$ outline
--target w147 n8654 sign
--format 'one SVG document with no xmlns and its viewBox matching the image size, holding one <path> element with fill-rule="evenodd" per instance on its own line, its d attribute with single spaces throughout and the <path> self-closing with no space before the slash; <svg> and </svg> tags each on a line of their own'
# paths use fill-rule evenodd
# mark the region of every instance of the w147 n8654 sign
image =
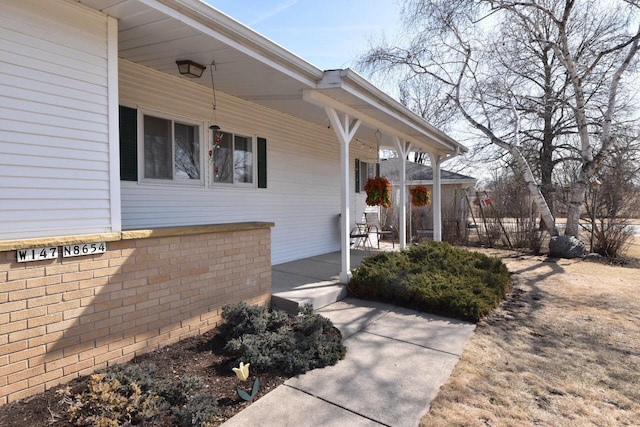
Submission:
<svg viewBox="0 0 640 427">
<path fill-rule="evenodd" d="M 97 254 L 105 253 L 107 249 L 106 242 L 95 242 L 97 243 L 92 243 L 69 245 L 63 246 L 61 251 L 56 247 L 47 247 L 24 249 L 17 250 L 16 257 L 18 262 L 24 262 L 45 260 L 58 258 L 60 252 L 64 258 Z"/>
</svg>

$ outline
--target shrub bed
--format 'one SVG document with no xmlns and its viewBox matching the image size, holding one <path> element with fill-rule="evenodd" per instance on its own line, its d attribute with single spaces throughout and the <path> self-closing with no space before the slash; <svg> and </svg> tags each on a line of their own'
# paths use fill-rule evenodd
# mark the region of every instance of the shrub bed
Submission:
<svg viewBox="0 0 640 427">
<path fill-rule="evenodd" d="M 410 308 L 465 320 L 476 322 L 495 308 L 506 295 L 509 287 L 509 272 L 501 260 L 453 246 L 442 242 L 430 242 L 426 244 L 414 246 L 399 252 L 384 252 L 365 258 L 349 282 L 349 291 L 353 296 L 396 304 Z"/>
<path fill-rule="evenodd" d="M 259 377 L 259 390 L 250 398 L 258 398 L 282 383 L 289 377 L 313 369 L 335 364 L 347 354 L 341 335 L 330 320 L 314 313 L 311 306 L 304 307 L 300 316 L 292 317 L 281 311 L 270 311 L 263 307 L 240 303 L 223 307 L 224 324 L 218 328 L 199 336 L 189 338 L 167 347 L 142 355 L 127 363 L 111 366 L 92 375 L 79 378 L 55 390 L 50 390 L 30 398 L 0 407 L 0 425 L 20 425 L 62 427 L 76 426 L 207 427 L 217 426 L 245 407 L 247 403 L 237 395 L 237 390 L 245 387 L 232 371 L 240 361 L 251 364 L 250 377 Z"/>
</svg>

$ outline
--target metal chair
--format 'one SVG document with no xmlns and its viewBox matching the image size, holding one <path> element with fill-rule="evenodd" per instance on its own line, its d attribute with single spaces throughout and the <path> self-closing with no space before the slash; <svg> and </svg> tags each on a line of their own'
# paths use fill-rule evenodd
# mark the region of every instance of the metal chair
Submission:
<svg viewBox="0 0 640 427">
<path fill-rule="evenodd" d="M 372 247 L 372 243 L 369 235 L 370 231 L 370 227 L 365 223 L 356 223 L 356 226 L 352 228 L 350 232 L 351 244 L 354 248 L 358 248 L 360 246 L 366 250 L 368 242 L 370 252 Z"/>
<path fill-rule="evenodd" d="M 366 223 L 368 227 L 370 233 L 375 233 L 377 238 L 377 244 L 379 250 L 379 243 L 382 236 L 390 236 L 392 243 L 392 247 L 395 248 L 395 240 L 397 236 L 397 232 L 393 226 L 385 227 L 384 229 L 380 222 L 378 212 L 365 212 L 364 214 Z"/>
</svg>

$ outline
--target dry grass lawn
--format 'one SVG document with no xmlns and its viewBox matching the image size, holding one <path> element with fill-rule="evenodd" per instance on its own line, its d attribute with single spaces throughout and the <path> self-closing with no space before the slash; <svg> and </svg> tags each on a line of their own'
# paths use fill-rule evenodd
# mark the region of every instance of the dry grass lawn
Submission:
<svg viewBox="0 0 640 427">
<path fill-rule="evenodd" d="M 605 265 L 600 263 L 580 260 L 550 260 L 545 257 L 521 256 L 494 250 L 486 252 L 502 257 L 512 273 L 513 289 L 509 299 L 495 312 L 480 323 L 449 380 L 432 403 L 430 411 L 421 421 L 421 426 L 605 426 L 640 425 L 640 269 Z"/>
</svg>

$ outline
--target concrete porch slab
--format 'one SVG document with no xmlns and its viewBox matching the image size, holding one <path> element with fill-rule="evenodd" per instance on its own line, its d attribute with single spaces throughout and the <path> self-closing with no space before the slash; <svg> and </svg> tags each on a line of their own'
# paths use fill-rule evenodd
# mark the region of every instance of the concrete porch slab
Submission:
<svg viewBox="0 0 640 427">
<path fill-rule="evenodd" d="M 315 310 L 336 302 L 346 297 L 347 293 L 347 288 L 336 281 L 322 281 L 313 283 L 307 283 L 289 290 L 272 293 L 271 302 L 274 308 L 283 310 L 294 315 L 298 313 L 300 306 L 307 304 L 311 304 Z"/>
<path fill-rule="evenodd" d="M 296 275 L 309 279 L 322 280 L 333 279 L 338 280 L 340 271 L 340 263 L 337 264 L 330 262 L 312 258 L 307 258 L 299 260 L 272 266 L 272 273 L 275 272 Z"/>
<path fill-rule="evenodd" d="M 301 305 L 306 304 L 312 304 L 315 310 L 338 301 L 347 296 L 347 290 L 345 286 L 340 284 L 341 256 L 340 252 L 334 252 L 272 266 L 272 307 L 283 310 L 291 314 L 297 314 Z M 357 268 L 364 257 L 370 255 L 369 251 L 351 250 L 351 268 Z"/>
</svg>

